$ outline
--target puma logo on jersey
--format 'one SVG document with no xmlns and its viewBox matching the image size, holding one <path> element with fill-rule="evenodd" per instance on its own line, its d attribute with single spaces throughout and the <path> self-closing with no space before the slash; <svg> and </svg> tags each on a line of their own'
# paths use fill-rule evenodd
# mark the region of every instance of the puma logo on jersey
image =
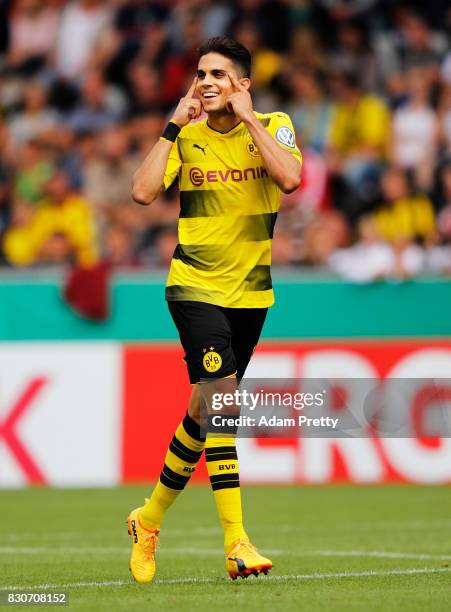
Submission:
<svg viewBox="0 0 451 612">
<path fill-rule="evenodd" d="M 197 144 L 193 144 L 193 148 L 196 148 L 202 151 L 203 154 L 206 155 L 206 151 L 205 150 L 208 145 L 207 143 L 204 147 L 203 147 Z"/>
</svg>

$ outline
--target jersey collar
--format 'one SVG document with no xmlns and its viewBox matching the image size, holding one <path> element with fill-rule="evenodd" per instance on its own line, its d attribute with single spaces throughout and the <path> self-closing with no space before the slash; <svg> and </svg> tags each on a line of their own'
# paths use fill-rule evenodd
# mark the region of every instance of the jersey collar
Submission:
<svg viewBox="0 0 451 612">
<path fill-rule="evenodd" d="M 222 137 L 226 138 L 236 133 L 243 126 L 243 122 L 241 121 L 235 126 L 230 130 L 224 133 L 216 130 L 209 125 L 208 123 L 208 119 L 207 119 L 204 125 L 210 134 L 214 134 L 215 136 Z"/>
</svg>

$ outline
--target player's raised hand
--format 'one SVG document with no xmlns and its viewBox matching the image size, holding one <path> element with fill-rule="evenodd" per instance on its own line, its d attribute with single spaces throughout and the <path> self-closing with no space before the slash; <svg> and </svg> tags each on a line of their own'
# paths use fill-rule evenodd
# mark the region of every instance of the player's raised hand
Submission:
<svg viewBox="0 0 451 612">
<path fill-rule="evenodd" d="M 253 111 L 252 100 L 248 90 L 238 81 L 232 73 L 228 72 L 228 75 L 234 91 L 227 98 L 227 109 L 241 119 L 245 120 L 253 115 Z"/>
<path fill-rule="evenodd" d="M 181 127 L 187 125 L 191 120 L 196 118 L 200 115 L 202 108 L 200 99 L 194 97 L 198 78 L 196 75 L 188 91 L 185 96 L 181 98 L 171 120 Z"/>
</svg>

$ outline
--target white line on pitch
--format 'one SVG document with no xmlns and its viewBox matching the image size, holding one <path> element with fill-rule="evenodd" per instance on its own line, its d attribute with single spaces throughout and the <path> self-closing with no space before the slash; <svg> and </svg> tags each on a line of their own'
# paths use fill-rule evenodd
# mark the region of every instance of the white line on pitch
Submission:
<svg viewBox="0 0 451 612">
<path fill-rule="evenodd" d="M 269 575 L 264 577 L 261 582 L 268 580 L 273 581 L 286 581 L 293 580 L 297 581 L 318 580 L 324 580 L 338 578 L 382 577 L 396 575 L 410 575 L 451 572 L 451 568 L 411 568 L 409 569 L 398 569 L 383 571 L 373 571 L 371 570 L 359 572 L 318 573 L 312 574 L 282 575 Z M 211 578 L 199 579 L 193 578 L 178 579 L 156 580 L 155 584 L 163 584 L 208 583 L 228 581 L 227 579 Z"/>
<path fill-rule="evenodd" d="M 451 560 L 451 555 L 386 551 L 371 551 L 359 550 L 341 551 L 329 550 L 285 551 L 278 549 L 263 549 L 265 554 L 277 556 L 283 555 L 299 557 L 310 556 L 341 557 L 367 557 L 393 559 L 428 560 Z M 0 548 L 0 553 L 7 554 L 28 554 L 32 555 L 43 554 L 95 554 L 104 555 L 125 554 L 129 552 L 130 547 L 38 547 L 19 547 L 7 546 Z M 201 548 L 179 547 L 177 548 L 159 548 L 159 555 L 172 555 L 211 556 L 217 556 L 223 554 L 222 548 Z"/>
<path fill-rule="evenodd" d="M 5 533 L 0 536 L 0 541 L 11 541 L 30 540 L 30 538 L 36 539 L 70 540 L 74 540 L 88 537 L 92 539 L 92 535 L 88 532 L 69 532 L 65 531 L 60 533 L 56 532 L 35 532 L 9 533 Z M 176 528 L 165 531 L 164 535 L 165 539 L 169 537 L 187 536 L 187 532 L 191 536 L 203 536 L 207 537 L 211 536 L 222 535 L 224 531 L 219 527 L 204 528 L 188 527 L 186 529 Z M 95 538 L 99 539 L 103 538 L 102 531 L 96 530 Z M 107 534 L 111 534 L 111 530 L 104 530 L 103 533 Z"/>
<path fill-rule="evenodd" d="M 112 554 L 125 554 L 130 552 L 130 547 L 39 547 L 20 547 L 6 546 L 0 548 L 0 554 L 23 554 L 28 555 L 51 554 Z M 217 548 L 180 547 L 176 548 L 159 548 L 158 555 L 183 555 L 183 554 L 195 556 L 216 556 L 224 554 L 223 549 Z M 278 555 L 284 554 L 282 550 L 276 549 L 265 549 L 264 550 L 265 554 Z"/>
<path fill-rule="evenodd" d="M 359 551 L 355 550 L 345 551 L 324 550 L 322 551 L 302 551 L 286 554 L 298 556 L 319 556 L 342 557 L 368 557 L 383 558 L 402 559 L 425 560 L 451 560 L 451 555 L 420 553 L 409 553 L 385 551 Z"/>
<path fill-rule="evenodd" d="M 412 568 L 410 569 L 398 569 L 383 571 L 346 572 L 332 573 L 323 573 L 292 575 L 277 575 L 267 576 L 259 582 L 270 581 L 296 581 L 323 580 L 341 578 L 363 578 L 370 577 L 403 576 L 423 574 L 433 574 L 451 572 L 451 568 Z M 19 590 L 55 589 L 112 586 L 132 585 L 134 583 L 129 580 L 118 580 L 114 581 L 103 581 L 64 583 L 60 584 L 54 583 L 48 583 L 33 585 L 15 585 L 1 586 L 0 591 Z M 155 580 L 153 585 L 192 584 L 219 583 L 230 582 L 225 578 L 204 578 L 186 577 L 188 578 Z M 147 588 L 153 588 L 150 584 Z"/>
<path fill-rule="evenodd" d="M 365 523 L 354 523 L 352 527 L 356 529 L 363 528 L 393 528 L 404 529 L 417 528 L 434 529 L 451 527 L 451 520 L 433 519 L 429 521 L 425 520 L 396 521 Z M 54 540 L 74 540 L 87 537 L 92 538 L 92 534 L 85 532 L 48 532 L 38 533 L 32 532 L 16 534 L 12 533 L 4 534 L 0 535 L 0 540 L 7 541 L 18 541 L 23 540 L 52 538 Z M 190 528 L 185 529 L 177 528 L 168 528 L 164 534 L 165 538 L 184 536 L 188 533 L 192 536 L 197 536 L 212 537 L 223 533 L 222 529 L 218 527 L 201 528 L 201 527 Z M 310 528 L 306 526 L 303 528 L 298 525 L 282 525 L 278 527 L 278 532 L 287 532 L 291 533 L 304 530 Z M 271 527 L 263 525 L 254 527 L 254 531 L 265 531 Z M 96 539 L 102 539 L 102 533 L 97 530 Z M 104 534 L 110 534 L 112 530 L 105 530 Z"/>
<path fill-rule="evenodd" d="M 125 554 L 130 552 L 130 547 L 47 547 L 16 547 L 9 546 L 5 547 L 0 547 L 0 553 L 7 554 L 63 554 Z M 213 555 L 215 556 L 223 554 L 223 549 L 199 548 L 159 548 L 159 554 L 183 554 L 200 556 Z M 281 551 L 272 551 L 272 554 L 276 554 Z"/>
<path fill-rule="evenodd" d="M 433 519 L 429 520 L 417 520 L 395 521 L 375 521 L 370 523 L 364 522 L 356 522 L 352 524 L 353 529 L 397 529 L 401 531 L 413 529 L 434 529 L 451 528 L 451 520 L 443 519 Z M 286 532 L 290 533 L 297 532 L 303 532 L 311 529 L 310 524 L 284 524 L 277 527 L 279 532 Z M 270 529 L 271 525 L 259 525 L 252 528 L 255 531 L 261 531 Z"/>
</svg>

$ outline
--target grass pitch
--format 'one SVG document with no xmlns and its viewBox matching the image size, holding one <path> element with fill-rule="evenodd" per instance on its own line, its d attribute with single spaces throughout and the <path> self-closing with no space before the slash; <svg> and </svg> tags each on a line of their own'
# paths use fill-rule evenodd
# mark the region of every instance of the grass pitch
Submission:
<svg viewBox="0 0 451 612">
<path fill-rule="evenodd" d="M 0 590 L 21 589 L 29 592 L 46 590 L 69 592 L 70 609 L 79 610 L 245 610 L 308 610 L 385 610 L 449 610 L 451 603 L 451 488 L 402 486 L 372 487 L 335 486 L 323 487 L 244 487 L 243 496 L 247 528 L 253 542 L 274 561 L 275 566 L 270 576 L 231 582 L 225 575 L 222 539 L 209 487 L 191 485 L 168 513 L 162 532 L 156 582 L 149 585 L 131 584 L 128 570 L 129 540 L 124 522 L 129 510 L 140 504 L 148 489 L 135 487 L 97 490 L 68 490 L 34 489 L 0 492 Z"/>
</svg>

